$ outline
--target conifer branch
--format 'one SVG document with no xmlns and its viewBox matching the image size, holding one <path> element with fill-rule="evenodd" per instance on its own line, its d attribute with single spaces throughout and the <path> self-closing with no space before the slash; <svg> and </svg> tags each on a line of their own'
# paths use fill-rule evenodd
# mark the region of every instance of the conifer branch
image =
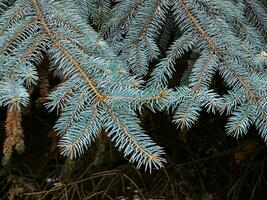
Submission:
<svg viewBox="0 0 267 200">
<path fill-rule="evenodd" d="M 6 124 L 5 128 L 6 130 L 6 136 L 3 147 L 3 153 L 4 157 L 3 159 L 3 163 L 6 164 L 8 163 L 12 153 L 14 150 L 14 149 L 18 151 L 19 152 L 23 151 L 24 147 L 24 138 L 23 131 L 21 123 L 22 120 L 21 115 L 21 111 L 17 110 L 19 109 L 14 108 L 10 109 L 10 107 L 7 111 Z"/>
<path fill-rule="evenodd" d="M 165 162 L 163 149 L 157 145 L 143 131 L 136 113 L 145 106 L 154 112 L 159 109 L 174 112 L 174 122 L 181 128 L 191 128 L 197 120 L 202 110 L 229 116 L 226 127 L 227 133 L 238 137 L 246 134 L 251 125 L 255 125 L 262 137 L 266 139 L 267 124 L 266 103 L 267 90 L 266 69 L 266 14 L 261 11 L 266 10 L 265 4 L 259 1 L 251 1 L 245 0 L 238 3 L 230 1 L 172 0 L 129 0 L 114 2 L 110 0 L 74 0 L 36 0 L 22 1 L 18 0 L 11 3 L 2 0 L 0 8 L 0 106 L 7 107 L 7 138 L 14 138 L 15 143 L 8 139 L 5 145 L 5 154 L 9 156 L 13 148 L 23 137 L 22 133 L 20 107 L 27 107 L 31 97 L 28 89 L 39 84 L 41 96 L 47 96 L 46 108 L 50 111 L 57 109 L 59 117 L 54 128 L 61 137 L 59 144 L 64 155 L 76 158 L 88 148 L 103 128 L 111 139 L 131 162 L 137 162 L 138 167 L 144 165 L 146 169 L 161 168 Z M 52 76 L 60 77 L 61 83 L 50 92 L 48 76 L 50 72 Z M 217 75 L 223 78 L 222 85 L 226 85 L 224 96 L 217 93 L 216 79 Z M 173 75 L 177 72 L 182 78 L 173 84 Z M 51 64 L 40 69 L 45 56 Z M 177 63 L 190 63 L 189 66 L 181 66 Z M 103 40 L 97 31 L 107 40 Z"/>
</svg>

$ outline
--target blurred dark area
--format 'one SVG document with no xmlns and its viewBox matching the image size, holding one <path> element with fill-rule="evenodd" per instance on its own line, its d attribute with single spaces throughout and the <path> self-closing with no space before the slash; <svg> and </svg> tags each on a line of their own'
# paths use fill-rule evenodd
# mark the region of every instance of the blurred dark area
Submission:
<svg viewBox="0 0 267 200">
<path fill-rule="evenodd" d="M 1 199 L 15 200 L 20 199 L 128 199 L 143 200 L 147 199 L 216 200 L 232 199 L 237 200 L 262 200 L 267 199 L 267 195 L 265 191 L 267 184 L 266 180 L 267 170 L 266 166 L 267 150 L 266 146 L 253 127 L 248 134 L 238 139 L 226 135 L 224 129 L 226 118 L 208 114 L 203 112 L 197 124 L 191 130 L 178 130 L 172 123 L 172 115 L 165 113 L 152 113 L 145 109 L 140 115 L 145 130 L 159 145 L 163 146 L 166 152 L 166 158 L 168 162 L 163 169 L 158 170 L 154 169 L 151 174 L 142 169 L 137 169 L 124 158 L 109 140 L 104 132 L 99 136 L 96 142 L 89 147 L 85 154 L 78 159 L 72 160 L 62 157 L 57 146 L 58 137 L 53 130 L 53 125 L 57 118 L 56 113 L 49 113 L 33 98 L 30 111 L 23 111 L 23 125 L 25 145 L 25 151 L 19 155 L 15 150 L 8 166 L 1 166 L 0 173 L 0 193 Z M 1 108 L 0 122 L 1 146 L 5 138 L 5 110 Z"/>
</svg>

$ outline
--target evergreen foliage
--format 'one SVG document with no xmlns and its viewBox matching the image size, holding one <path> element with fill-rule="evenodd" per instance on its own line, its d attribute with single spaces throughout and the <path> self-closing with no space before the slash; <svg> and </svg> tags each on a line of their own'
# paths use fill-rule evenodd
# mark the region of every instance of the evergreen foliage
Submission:
<svg viewBox="0 0 267 200">
<path fill-rule="evenodd" d="M 197 120 L 201 110 L 213 113 L 224 114 L 229 116 L 226 126 L 226 132 L 237 137 L 243 136 L 253 124 L 265 141 L 267 134 L 267 73 L 266 69 L 267 61 L 266 45 L 267 35 L 267 9 L 265 1 L 231 0 L 220 1 L 210 0 L 127 0 L 121 1 L 99 0 L 0 0 L 0 7 L 0 106 L 6 106 L 9 112 L 16 112 L 19 117 L 21 108 L 29 106 L 31 88 L 41 83 L 40 73 L 37 69 L 44 57 L 48 56 L 50 63 L 49 69 L 52 75 L 60 79 L 62 83 L 50 91 L 45 106 L 50 111 L 57 109 L 60 115 L 55 128 L 61 138 L 59 142 L 62 154 L 74 158 L 82 154 L 96 138 L 103 129 L 118 148 L 132 162 L 137 162 L 138 167 L 144 165 L 145 169 L 160 168 L 165 161 L 163 149 L 156 144 L 143 131 L 138 117 L 144 106 L 152 110 L 167 110 L 173 113 L 173 122 L 183 129 L 192 127 Z M 197 56 L 192 65 L 188 66 L 180 82 L 175 88 L 171 88 L 169 83 L 177 69 L 177 61 L 188 54 Z M 8 129 L 10 135 L 22 134 L 20 120 L 13 117 L 11 123 L 7 120 L 7 124 L 20 124 Z M 221 76 L 228 93 L 219 94 L 214 83 L 216 74 Z M 13 140 L 11 147 L 17 147 Z"/>
</svg>

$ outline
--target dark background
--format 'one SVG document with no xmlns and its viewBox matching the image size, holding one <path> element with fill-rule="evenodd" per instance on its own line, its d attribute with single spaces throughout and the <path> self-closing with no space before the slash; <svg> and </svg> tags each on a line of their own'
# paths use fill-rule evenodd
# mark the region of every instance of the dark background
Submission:
<svg viewBox="0 0 267 200">
<path fill-rule="evenodd" d="M 244 200 L 262 200 L 267 199 L 266 188 L 266 167 L 267 149 L 264 143 L 253 127 L 249 130 L 248 134 L 238 139 L 226 135 L 224 129 L 227 118 L 202 112 L 196 125 L 190 130 L 178 130 L 172 123 L 172 116 L 165 113 L 153 113 L 144 109 L 141 116 L 142 125 L 146 131 L 159 145 L 163 146 L 166 152 L 166 158 L 168 162 L 163 169 L 158 170 L 154 169 L 151 175 L 143 169 L 137 170 L 134 165 L 128 163 L 109 140 L 104 132 L 99 137 L 96 143 L 92 144 L 83 156 L 75 160 L 70 160 L 61 156 L 57 147 L 57 137 L 52 128 L 57 117 L 56 113 L 48 113 L 41 104 L 36 102 L 38 89 L 35 90 L 31 104 L 31 108 L 23 111 L 23 126 L 25 138 L 25 151 L 20 154 L 14 151 L 9 165 L 0 168 L 0 193 L 1 199 L 134 199 L 173 199 L 192 200 L 196 199 L 211 200 L 237 199 Z M 6 111 L 2 108 L 0 118 L 0 140 L 2 145 L 5 138 L 4 124 Z"/>
</svg>

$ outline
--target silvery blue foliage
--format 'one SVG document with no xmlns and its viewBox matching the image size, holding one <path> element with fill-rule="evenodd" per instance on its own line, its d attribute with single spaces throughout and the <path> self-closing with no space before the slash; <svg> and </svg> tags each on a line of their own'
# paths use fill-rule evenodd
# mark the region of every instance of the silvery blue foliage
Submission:
<svg viewBox="0 0 267 200">
<path fill-rule="evenodd" d="M 105 36 L 112 47 L 119 50 L 118 56 L 124 58 L 124 52 L 136 51 L 132 54 L 127 52 L 129 62 L 128 67 L 134 74 L 140 77 L 150 76 L 147 87 L 163 89 L 167 87 L 175 72 L 179 70 L 176 64 L 177 60 L 189 53 L 197 52 L 198 56 L 185 72 L 179 87 L 173 91 L 181 92 L 181 88 L 187 88 L 188 92 L 184 93 L 185 96 L 169 108 L 174 112 L 174 121 L 180 128 L 190 128 L 197 121 L 200 111 L 204 109 L 209 112 L 230 115 L 226 127 L 227 133 L 238 137 L 246 133 L 251 125 L 255 125 L 264 139 L 266 138 L 267 115 L 266 110 L 266 88 L 267 78 L 266 57 L 267 10 L 265 1 L 258 0 L 254 1 L 236 1 L 228 0 L 224 1 L 206 0 L 170 0 L 166 1 L 148 0 L 140 0 L 118 2 L 114 8 L 114 13 L 105 25 L 109 28 Z M 227 94 L 222 95 L 216 94 L 213 87 L 214 77 L 218 74 L 222 77 L 225 85 L 229 89 Z M 158 52 L 152 59 L 159 61 L 151 69 L 151 73 L 146 70 L 150 60 L 149 49 L 142 40 L 145 36 L 154 44 L 153 50 Z M 159 51 L 161 38 L 170 45 L 167 51 L 163 51 L 161 56 Z M 170 32 L 179 28 L 180 32 Z M 170 21 L 170 13 L 174 20 Z M 151 26 L 154 31 L 149 31 Z M 132 70 L 133 65 L 136 70 Z M 138 68 L 143 65 L 143 69 Z"/>
<path fill-rule="evenodd" d="M 72 1 L 19 0 L 10 5 L 3 3 L 7 8 L 3 7 L 3 12 L 0 19 L 1 28 L 0 33 L 1 54 L 0 81 L 0 106 L 16 107 L 27 106 L 30 96 L 26 89 L 37 84 L 38 78 L 36 68 L 43 58 L 44 52 L 49 58 L 52 64 L 49 68 L 55 75 L 65 80 L 47 97 L 46 107 L 49 111 L 56 109 L 60 112 L 60 116 L 54 128 L 61 137 L 59 144 L 64 155 L 76 158 L 84 152 L 97 137 L 102 130 L 106 130 L 107 134 L 119 149 L 133 162 L 137 162 L 138 167 L 143 166 L 150 170 L 154 167 L 161 168 L 165 162 L 163 149 L 153 142 L 151 138 L 143 131 L 136 113 L 145 104 L 153 109 L 160 106 L 161 101 L 167 98 L 167 93 L 163 95 L 162 91 L 155 90 L 145 91 L 142 87 L 142 80 L 129 74 L 125 65 L 112 51 L 108 45 L 86 22 L 79 14 L 80 12 Z"/>
<path fill-rule="evenodd" d="M 100 1 L 94 0 L 0 0 L 0 106 L 16 107 L 27 106 L 30 98 L 28 88 L 37 85 L 38 81 L 37 67 L 43 59 L 44 54 L 48 56 L 51 64 L 49 70 L 63 81 L 50 94 L 45 105 L 49 111 L 58 110 L 59 117 L 54 128 L 61 138 L 59 142 L 62 154 L 74 158 L 82 154 L 96 139 L 99 133 L 104 130 L 119 150 L 132 162 L 136 162 L 138 167 L 143 166 L 149 170 L 162 167 L 165 161 L 163 149 L 153 142 L 141 127 L 137 112 L 142 112 L 142 108 L 146 107 L 154 112 L 165 110 L 173 113 L 173 122 L 182 128 L 191 128 L 197 121 L 202 110 L 229 116 L 226 126 L 227 133 L 238 137 L 246 134 L 250 126 L 254 125 L 265 140 L 267 133 L 267 76 L 266 67 L 267 59 L 266 46 L 267 8 L 264 2 L 259 1 L 172 0 L 130 0 L 118 1 L 104 0 Z M 185 72 L 180 83 L 174 88 L 169 88 L 169 82 L 178 69 L 177 60 L 195 51 L 197 56 Z M 219 95 L 213 85 L 215 75 L 221 76 L 228 89 L 226 94 Z M 98 34 L 94 28 L 100 29 Z"/>
</svg>

